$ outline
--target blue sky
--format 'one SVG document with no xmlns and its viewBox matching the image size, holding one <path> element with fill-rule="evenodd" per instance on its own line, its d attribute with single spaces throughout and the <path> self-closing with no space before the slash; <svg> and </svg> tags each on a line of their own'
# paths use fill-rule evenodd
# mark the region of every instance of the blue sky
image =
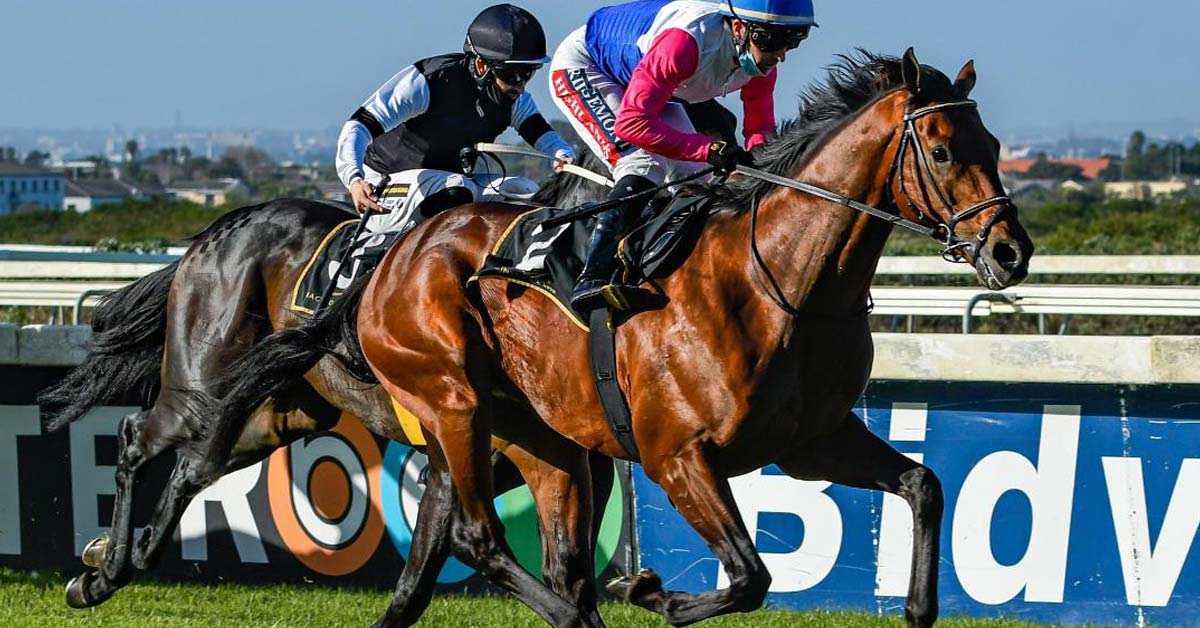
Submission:
<svg viewBox="0 0 1200 628">
<path fill-rule="evenodd" d="M 4 77 L 0 100 L 0 127 L 103 128 L 111 126 L 170 127 L 178 114 L 184 125 L 286 129 L 338 126 L 377 85 L 416 58 L 459 49 L 466 24 L 487 2 L 462 0 L 334 2 L 319 0 L 0 0 L 0 56 Z M 1162 0 L 1119 2 L 1103 0 L 815 0 L 821 29 L 783 65 L 776 104 L 781 119 L 795 112 L 795 94 L 837 54 L 857 46 L 897 54 L 914 44 L 922 61 L 953 75 L 969 57 L 976 60 L 980 80 L 975 94 L 991 127 L 1000 130 L 1033 126 L 1060 128 L 1077 124 L 1200 119 L 1200 3 Z M 567 0 L 526 0 L 520 3 L 540 17 L 553 47 L 602 3 Z M 540 73 L 533 91 L 543 110 L 556 115 Z"/>
</svg>

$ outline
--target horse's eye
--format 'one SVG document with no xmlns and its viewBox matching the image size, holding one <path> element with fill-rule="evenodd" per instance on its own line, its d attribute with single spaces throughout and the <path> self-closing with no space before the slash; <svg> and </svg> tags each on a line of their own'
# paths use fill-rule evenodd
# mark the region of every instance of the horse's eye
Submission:
<svg viewBox="0 0 1200 628">
<path fill-rule="evenodd" d="M 946 163 L 951 159 L 948 150 L 943 146 L 937 146 L 932 151 L 932 156 L 935 161 L 941 163 Z"/>
</svg>

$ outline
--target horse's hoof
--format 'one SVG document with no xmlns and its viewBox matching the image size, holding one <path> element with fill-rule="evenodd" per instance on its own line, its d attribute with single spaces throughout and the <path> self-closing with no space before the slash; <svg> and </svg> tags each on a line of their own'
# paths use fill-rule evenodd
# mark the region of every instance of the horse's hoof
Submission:
<svg viewBox="0 0 1200 628">
<path fill-rule="evenodd" d="M 82 563 L 90 568 L 100 569 L 104 563 L 106 552 L 110 542 L 110 538 L 106 535 L 94 539 L 85 546 L 81 556 Z"/>
<path fill-rule="evenodd" d="M 633 602 L 652 594 L 661 592 L 663 588 L 661 577 L 651 569 L 647 568 L 642 570 L 633 577 L 618 577 L 607 583 L 606 588 L 610 593 L 626 601 Z"/>
<path fill-rule="evenodd" d="M 86 591 L 89 578 L 88 574 L 83 574 L 73 578 L 67 583 L 65 591 L 66 602 L 69 607 L 77 609 L 84 609 L 93 607 L 97 604 L 89 598 Z"/>
</svg>

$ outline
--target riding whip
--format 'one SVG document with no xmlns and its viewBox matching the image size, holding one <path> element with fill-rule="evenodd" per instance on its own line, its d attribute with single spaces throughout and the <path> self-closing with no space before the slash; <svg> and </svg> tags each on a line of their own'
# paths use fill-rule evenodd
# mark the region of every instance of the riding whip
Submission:
<svg viewBox="0 0 1200 628">
<path fill-rule="evenodd" d="M 336 273 L 340 275 L 341 270 L 348 261 L 360 236 L 365 229 L 368 221 L 372 215 L 370 208 L 365 208 L 347 247 L 340 257 Z M 337 274 L 324 290 L 312 316 L 314 318 L 318 317 L 327 307 L 337 286 Z M 384 176 L 381 180 L 373 189 L 373 197 L 380 199 L 390 180 L 390 176 Z"/>
</svg>

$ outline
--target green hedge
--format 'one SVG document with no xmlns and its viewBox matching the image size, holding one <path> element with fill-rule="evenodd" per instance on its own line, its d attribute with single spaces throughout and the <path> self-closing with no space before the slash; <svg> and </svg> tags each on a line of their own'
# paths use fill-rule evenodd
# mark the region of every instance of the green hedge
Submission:
<svg viewBox="0 0 1200 628">
<path fill-rule="evenodd" d="M 196 233 L 231 208 L 227 207 L 214 208 L 183 201 L 147 200 L 102 206 L 85 213 L 73 211 L 40 211 L 0 216 L 0 242 L 19 244 L 82 245 L 94 246 L 103 242 L 104 250 L 126 250 L 130 248 L 157 249 L 165 243 L 177 244 Z"/>
</svg>

